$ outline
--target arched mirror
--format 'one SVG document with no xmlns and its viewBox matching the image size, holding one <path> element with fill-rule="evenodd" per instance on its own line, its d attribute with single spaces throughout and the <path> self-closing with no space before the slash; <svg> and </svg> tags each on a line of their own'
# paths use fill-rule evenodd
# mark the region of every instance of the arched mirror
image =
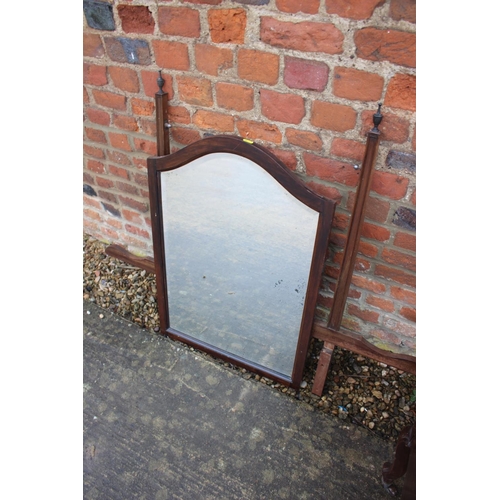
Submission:
<svg viewBox="0 0 500 500">
<path fill-rule="evenodd" d="M 335 204 L 313 193 L 273 155 L 264 148 L 236 137 L 221 136 L 204 139 L 170 155 L 148 159 L 153 234 L 160 318 L 162 333 L 285 384 L 296 387 L 300 384 L 309 342 L 317 296 Z"/>
</svg>

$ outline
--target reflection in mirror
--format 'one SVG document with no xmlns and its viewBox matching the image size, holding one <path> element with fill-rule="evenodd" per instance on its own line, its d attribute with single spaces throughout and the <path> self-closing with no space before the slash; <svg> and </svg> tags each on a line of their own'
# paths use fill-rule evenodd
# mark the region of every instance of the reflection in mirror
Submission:
<svg viewBox="0 0 500 500">
<path fill-rule="evenodd" d="M 316 233 L 318 214 L 295 198 L 264 170 L 249 159 L 229 153 L 213 153 L 197 159 L 182 168 L 164 172 L 161 176 L 170 326 L 214 346 L 290 377 L 292 373 Z"/>
</svg>

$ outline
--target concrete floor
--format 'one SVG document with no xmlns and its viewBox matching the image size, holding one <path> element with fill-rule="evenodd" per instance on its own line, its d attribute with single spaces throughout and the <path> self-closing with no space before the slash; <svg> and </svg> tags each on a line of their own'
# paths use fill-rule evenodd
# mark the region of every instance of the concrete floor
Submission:
<svg viewBox="0 0 500 500">
<path fill-rule="evenodd" d="M 307 499 L 374 500 L 391 498 L 381 484 L 381 464 L 394 458 L 394 447 L 366 430 L 327 416 L 255 380 L 248 380 L 201 356 L 184 345 L 151 333 L 85 300 L 83 304 L 84 386 L 84 496 L 86 500 L 177 499 L 186 500 Z"/>
</svg>

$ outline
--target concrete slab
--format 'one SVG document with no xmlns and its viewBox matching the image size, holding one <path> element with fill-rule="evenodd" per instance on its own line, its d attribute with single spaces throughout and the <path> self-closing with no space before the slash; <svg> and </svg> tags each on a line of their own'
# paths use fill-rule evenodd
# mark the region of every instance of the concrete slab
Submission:
<svg viewBox="0 0 500 500">
<path fill-rule="evenodd" d="M 392 460 L 394 451 L 390 444 L 360 428 L 328 416 L 255 380 L 246 380 L 181 344 L 151 333 L 85 300 L 83 304 L 84 398 L 84 499 L 93 499 L 178 499 L 182 500 L 211 499 L 312 499 L 375 500 L 389 498 L 381 483 L 381 468 L 384 461 Z"/>
</svg>

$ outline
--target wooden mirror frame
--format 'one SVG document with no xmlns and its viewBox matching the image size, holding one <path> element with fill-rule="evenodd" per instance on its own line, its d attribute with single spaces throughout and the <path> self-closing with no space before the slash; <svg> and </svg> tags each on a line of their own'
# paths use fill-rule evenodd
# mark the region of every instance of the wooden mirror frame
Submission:
<svg viewBox="0 0 500 500">
<path fill-rule="evenodd" d="M 315 193 L 290 172 L 282 162 L 266 149 L 250 141 L 235 136 L 216 136 L 202 139 L 170 155 L 148 158 L 149 191 L 151 203 L 154 258 L 158 293 L 158 306 L 160 321 L 160 332 L 224 360 L 296 389 L 301 381 L 311 335 L 317 298 L 326 255 L 330 230 L 332 225 L 335 203 Z M 193 337 L 189 333 L 176 330 L 170 324 L 168 305 L 168 270 L 166 262 L 164 227 L 161 192 L 161 173 L 182 167 L 199 158 L 212 153 L 228 153 L 248 159 L 258 165 L 280 184 L 288 193 L 319 214 L 309 276 L 292 372 L 290 377 Z"/>
</svg>

